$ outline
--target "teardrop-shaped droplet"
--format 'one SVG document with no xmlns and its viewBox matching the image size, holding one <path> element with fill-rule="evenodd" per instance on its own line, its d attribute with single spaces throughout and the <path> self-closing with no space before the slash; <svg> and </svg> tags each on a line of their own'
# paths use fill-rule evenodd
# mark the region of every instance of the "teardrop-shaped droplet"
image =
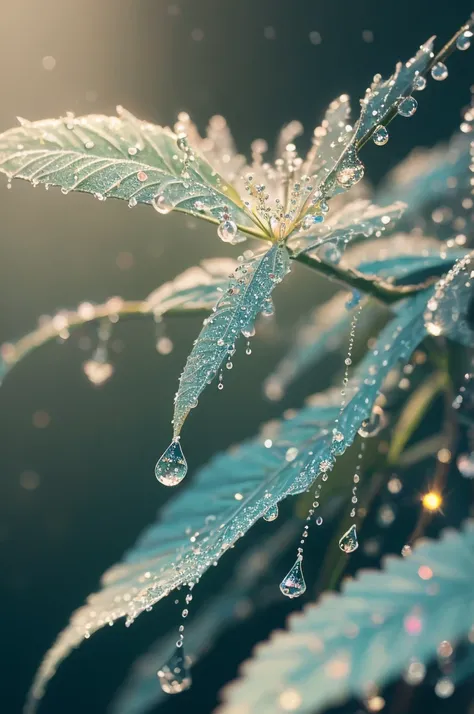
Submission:
<svg viewBox="0 0 474 714">
<path fill-rule="evenodd" d="M 235 222 L 231 220 L 227 219 L 221 222 L 218 227 L 217 232 L 220 239 L 224 242 L 232 243 L 236 237 L 237 231 L 237 226 Z"/>
<path fill-rule="evenodd" d="M 357 533 L 355 524 L 353 524 L 342 536 L 339 541 L 339 547 L 343 552 L 347 553 L 351 553 L 355 551 L 358 547 Z"/>
<path fill-rule="evenodd" d="M 413 116 L 417 109 L 418 104 L 416 99 L 410 96 L 402 100 L 399 104 L 397 110 L 398 114 L 404 117 L 409 117 Z"/>
<path fill-rule="evenodd" d="M 347 155 L 336 175 L 337 182 L 344 188 L 349 188 L 359 182 L 363 178 L 365 170 L 362 163 L 355 152 L 352 152 Z"/>
<path fill-rule="evenodd" d="M 376 127 L 376 128 L 372 136 L 373 142 L 378 146 L 384 145 L 388 142 L 389 138 L 389 134 L 387 130 L 384 125 L 380 125 Z"/>
<path fill-rule="evenodd" d="M 279 513 L 278 505 L 276 504 L 272 506 L 264 513 L 263 518 L 264 521 L 270 522 L 274 521 L 278 517 Z"/>
<path fill-rule="evenodd" d="M 168 694 L 174 694 L 179 693 L 189 688 L 192 682 L 190 671 L 187 665 L 186 658 L 182 646 L 175 649 L 175 651 L 168 661 L 158 670 L 157 675 L 159 679 L 162 690 Z"/>
<path fill-rule="evenodd" d="M 152 204 L 156 211 L 164 215 L 169 213 L 173 209 L 173 205 L 167 200 L 164 194 L 160 194 L 154 199 Z"/>
<path fill-rule="evenodd" d="M 462 51 L 469 49 L 471 43 L 471 39 L 473 35 L 472 31 L 467 30 L 459 36 L 456 41 L 456 48 Z"/>
<path fill-rule="evenodd" d="M 293 566 L 284 578 L 280 584 L 280 590 L 282 594 L 292 599 L 301 596 L 306 590 L 306 585 L 302 569 L 302 564 L 303 556 L 299 554 L 294 565 Z"/>
<path fill-rule="evenodd" d="M 179 440 L 174 439 L 158 461 L 155 467 L 155 475 L 159 482 L 166 486 L 175 486 L 179 484 L 187 474 L 187 463 L 182 450 Z"/>
<path fill-rule="evenodd" d="M 114 366 L 106 361 L 98 360 L 93 358 L 84 362 L 83 367 L 84 372 L 92 384 L 99 386 L 107 381 L 114 374 Z"/>
<path fill-rule="evenodd" d="M 433 78 L 438 81 L 442 81 L 446 79 L 448 75 L 448 70 L 445 64 L 441 62 L 437 62 L 431 69 L 431 74 Z"/>
<path fill-rule="evenodd" d="M 374 405 L 370 419 L 363 421 L 358 431 L 359 435 L 364 438 L 374 437 L 380 433 L 387 425 L 388 422 L 386 414 L 380 406 Z"/>
</svg>

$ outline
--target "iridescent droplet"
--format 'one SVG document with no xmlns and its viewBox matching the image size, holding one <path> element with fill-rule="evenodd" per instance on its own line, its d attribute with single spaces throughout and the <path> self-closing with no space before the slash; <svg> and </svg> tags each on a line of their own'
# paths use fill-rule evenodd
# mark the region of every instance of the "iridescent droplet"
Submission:
<svg viewBox="0 0 474 714">
<path fill-rule="evenodd" d="M 268 508 L 265 512 L 263 516 L 263 520 L 270 522 L 274 521 L 278 517 L 279 513 L 278 505 L 276 504 Z"/>
<path fill-rule="evenodd" d="M 356 528 L 354 523 L 342 536 L 339 541 L 339 548 L 344 552 L 349 554 L 355 551 L 358 547 L 358 542 Z"/>
<path fill-rule="evenodd" d="M 411 97 L 407 97 L 400 102 L 397 109 L 398 114 L 404 117 L 409 117 L 413 116 L 417 109 L 418 104 L 416 99 L 410 96 Z"/>
<path fill-rule="evenodd" d="M 421 75 L 417 75 L 419 76 L 416 76 L 413 82 L 413 89 L 419 91 L 425 90 L 427 82 L 425 77 Z"/>
<path fill-rule="evenodd" d="M 389 138 L 389 134 L 387 130 L 384 125 L 380 125 L 376 127 L 376 128 L 372 136 L 373 142 L 378 146 L 383 146 L 388 142 Z"/>
<path fill-rule="evenodd" d="M 182 450 L 179 440 L 174 439 L 158 461 L 155 467 L 155 476 L 159 482 L 166 486 L 175 486 L 179 484 L 187 474 L 187 463 Z"/>
<path fill-rule="evenodd" d="M 303 556 L 299 554 L 294 565 L 293 566 L 284 578 L 280 584 L 280 590 L 282 594 L 292 599 L 301 596 L 306 590 L 306 585 L 302 569 L 302 564 Z"/>
<path fill-rule="evenodd" d="M 470 48 L 472 35 L 474 34 L 471 31 L 467 30 L 458 37 L 456 41 L 456 46 L 458 50 L 464 51 Z"/>
<path fill-rule="evenodd" d="M 386 414 L 380 406 L 376 405 L 373 408 L 372 413 L 369 420 L 364 420 L 361 425 L 358 431 L 359 435 L 364 438 L 374 437 L 380 433 L 387 425 L 388 422 Z"/>
<path fill-rule="evenodd" d="M 445 64 L 441 62 L 437 62 L 431 69 L 431 75 L 434 79 L 438 81 L 442 81 L 446 79 L 448 75 L 448 70 Z"/>
<path fill-rule="evenodd" d="M 158 670 L 157 675 L 159 679 L 162 690 L 168 694 L 174 694 L 179 693 L 189 688 L 192 682 L 189 667 L 187 666 L 186 659 L 182 646 L 177 648 L 168 661 Z"/>
<path fill-rule="evenodd" d="M 220 239 L 224 242 L 232 243 L 236 237 L 237 231 L 237 226 L 235 222 L 231 220 L 227 219 L 221 222 L 218 227 L 217 232 Z"/>
<path fill-rule="evenodd" d="M 152 204 L 156 211 L 161 214 L 165 215 L 169 213 L 173 209 L 173 205 L 169 203 L 164 194 L 160 194 L 154 198 Z"/>
</svg>

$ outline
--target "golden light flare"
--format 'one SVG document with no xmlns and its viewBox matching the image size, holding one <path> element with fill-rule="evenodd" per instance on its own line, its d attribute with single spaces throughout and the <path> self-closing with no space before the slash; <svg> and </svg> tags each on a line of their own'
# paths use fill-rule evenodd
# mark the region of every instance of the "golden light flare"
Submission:
<svg viewBox="0 0 474 714">
<path fill-rule="evenodd" d="M 431 490 L 422 496 L 421 500 L 424 509 L 431 512 L 434 512 L 439 510 L 443 502 L 441 494 L 435 491 Z"/>
</svg>

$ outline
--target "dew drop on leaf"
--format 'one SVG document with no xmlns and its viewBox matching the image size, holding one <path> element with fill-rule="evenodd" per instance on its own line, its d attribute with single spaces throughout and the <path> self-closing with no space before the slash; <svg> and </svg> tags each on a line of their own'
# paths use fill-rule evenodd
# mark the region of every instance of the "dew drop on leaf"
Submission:
<svg viewBox="0 0 474 714">
<path fill-rule="evenodd" d="M 405 117 L 409 117 L 413 116 L 417 109 L 418 104 L 416 99 L 412 97 L 407 97 L 401 101 L 398 106 L 397 111 L 399 115 Z"/>
<path fill-rule="evenodd" d="M 446 79 L 448 75 L 448 70 L 445 64 L 441 62 L 437 62 L 431 69 L 431 75 L 434 79 L 438 81 L 442 81 Z"/>
<path fill-rule="evenodd" d="M 278 517 L 279 513 L 278 505 L 276 504 L 272 506 L 264 513 L 263 518 L 264 521 L 270 522 L 274 521 Z"/>
<path fill-rule="evenodd" d="M 377 405 L 375 405 L 369 420 L 364 420 L 361 425 L 358 431 L 359 435 L 364 438 L 375 437 L 387 426 L 387 418 L 385 413 L 381 407 Z"/>
<path fill-rule="evenodd" d="M 164 215 L 169 213 L 173 207 L 167 200 L 164 194 L 158 194 L 153 201 L 153 206 L 157 212 Z"/>
<path fill-rule="evenodd" d="M 425 89 L 427 84 L 425 76 L 419 75 L 414 79 L 413 84 L 413 89 L 419 91 L 421 91 Z"/>
<path fill-rule="evenodd" d="M 332 453 L 337 455 L 341 455 L 345 452 L 346 448 L 346 444 L 344 436 L 341 432 L 334 428 L 333 432 L 331 448 Z"/>
<path fill-rule="evenodd" d="M 357 155 L 351 154 L 344 162 L 343 164 L 336 174 L 337 181 L 343 188 L 349 188 L 359 182 L 364 177 L 364 167 Z"/>
<path fill-rule="evenodd" d="M 190 672 L 186 662 L 186 658 L 182 647 L 176 647 L 175 651 L 168 661 L 158 670 L 157 675 L 159 679 L 162 690 L 168 694 L 177 694 L 189 688 L 192 682 Z"/>
<path fill-rule="evenodd" d="M 375 130 L 372 137 L 374 143 L 378 146 L 383 146 L 388 142 L 389 138 L 389 134 L 387 130 L 383 125 L 378 125 Z"/>
<path fill-rule="evenodd" d="M 470 48 L 472 35 L 474 34 L 471 31 L 467 30 L 457 38 L 456 45 L 457 49 L 464 51 Z"/>
<path fill-rule="evenodd" d="M 187 463 L 182 450 L 179 440 L 174 439 L 158 461 L 155 467 L 155 476 L 159 482 L 166 486 L 175 486 L 179 484 L 187 474 Z"/>
<path fill-rule="evenodd" d="M 217 229 L 218 236 L 223 242 L 232 243 L 237 233 L 237 226 L 235 222 L 231 220 L 227 219 L 222 221 L 219 225 Z"/>
<path fill-rule="evenodd" d="M 283 595 L 292 599 L 303 595 L 306 590 L 306 585 L 302 569 L 302 564 L 303 556 L 299 553 L 295 563 L 293 566 L 284 578 L 280 584 L 280 590 Z"/>
<path fill-rule="evenodd" d="M 355 551 L 358 547 L 358 541 L 356 527 L 354 523 L 342 536 L 339 541 L 339 548 L 344 552 L 349 554 Z"/>
</svg>

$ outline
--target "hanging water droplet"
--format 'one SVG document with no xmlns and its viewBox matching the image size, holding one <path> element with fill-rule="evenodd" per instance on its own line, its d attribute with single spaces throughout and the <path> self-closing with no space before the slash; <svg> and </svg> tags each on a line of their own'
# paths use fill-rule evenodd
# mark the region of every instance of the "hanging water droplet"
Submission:
<svg viewBox="0 0 474 714">
<path fill-rule="evenodd" d="M 438 81 L 442 81 L 446 79 L 448 75 L 448 70 L 445 64 L 441 62 L 437 62 L 431 69 L 431 75 L 434 79 Z"/>
<path fill-rule="evenodd" d="M 220 239 L 224 242 L 232 243 L 237 233 L 237 226 L 235 222 L 231 220 L 227 219 L 221 222 L 217 228 L 217 232 Z"/>
<path fill-rule="evenodd" d="M 375 405 L 369 420 L 364 420 L 361 425 L 358 431 L 359 435 L 364 438 L 373 437 L 377 435 L 386 427 L 388 422 L 386 414 L 380 406 Z"/>
<path fill-rule="evenodd" d="M 301 596 L 306 590 L 306 585 L 302 569 L 302 564 L 303 556 L 299 553 L 295 563 L 280 584 L 280 590 L 282 594 L 292 599 Z"/>
<path fill-rule="evenodd" d="M 249 325 L 241 330 L 243 336 L 247 338 L 253 337 L 255 334 L 255 328 L 253 325 Z"/>
<path fill-rule="evenodd" d="M 339 548 L 344 552 L 348 554 L 354 552 L 358 548 L 358 544 L 357 533 L 355 524 L 353 524 L 342 536 L 339 541 Z"/>
<path fill-rule="evenodd" d="M 174 439 L 158 461 L 155 467 L 155 475 L 159 482 L 166 486 L 175 486 L 179 484 L 187 474 L 187 463 L 182 450 L 180 443 L 178 439 Z"/>
<path fill-rule="evenodd" d="M 336 175 L 337 182 L 344 188 L 349 188 L 359 182 L 363 178 L 365 170 L 364 166 L 356 154 L 354 153 L 348 155 Z"/>
<path fill-rule="evenodd" d="M 131 197 L 128 202 L 128 206 L 131 208 L 135 207 L 137 204 L 137 200 L 135 197 Z"/>
<path fill-rule="evenodd" d="M 91 383 L 98 386 L 110 379 L 114 372 L 114 366 L 106 361 L 102 361 L 95 359 L 85 361 L 83 365 L 83 370 Z"/>
<path fill-rule="evenodd" d="M 274 521 L 278 517 L 279 513 L 278 505 L 276 504 L 268 508 L 265 512 L 263 516 L 263 520 L 270 522 Z"/>
<path fill-rule="evenodd" d="M 168 694 L 174 694 L 179 693 L 189 688 L 192 682 L 190 672 L 186 661 L 186 657 L 182 646 L 177 646 L 175 651 L 168 661 L 158 670 L 157 675 L 159 679 L 162 690 Z"/>
<path fill-rule="evenodd" d="M 266 298 L 263 305 L 261 314 L 266 317 L 271 317 L 274 313 L 274 307 L 272 298 Z"/>
<path fill-rule="evenodd" d="M 472 31 L 467 30 L 459 36 L 456 41 L 456 48 L 462 51 L 469 49 L 471 43 L 471 39 L 473 35 Z"/>
<path fill-rule="evenodd" d="M 469 454 L 465 453 L 460 455 L 457 460 L 457 467 L 462 476 L 469 479 L 474 479 L 474 452 Z"/>
<path fill-rule="evenodd" d="M 154 198 L 152 204 L 156 211 L 164 215 L 169 213 L 173 209 L 173 205 L 167 200 L 164 194 L 160 194 Z"/>
<path fill-rule="evenodd" d="M 404 117 L 409 117 L 413 116 L 417 109 L 418 103 L 414 98 L 410 96 L 411 97 L 407 97 L 400 102 L 397 109 L 398 114 Z"/>
<path fill-rule="evenodd" d="M 419 76 L 416 76 L 413 82 L 413 88 L 414 90 L 421 91 L 425 89 L 427 82 L 425 77 L 421 75 L 417 75 Z"/>
<path fill-rule="evenodd" d="M 373 142 L 378 146 L 383 146 L 388 142 L 389 138 L 389 134 L 387 130 L 384 125 L 380 125 L 376 127 L 376 128 L 372 136 Z"/>
</svg>

